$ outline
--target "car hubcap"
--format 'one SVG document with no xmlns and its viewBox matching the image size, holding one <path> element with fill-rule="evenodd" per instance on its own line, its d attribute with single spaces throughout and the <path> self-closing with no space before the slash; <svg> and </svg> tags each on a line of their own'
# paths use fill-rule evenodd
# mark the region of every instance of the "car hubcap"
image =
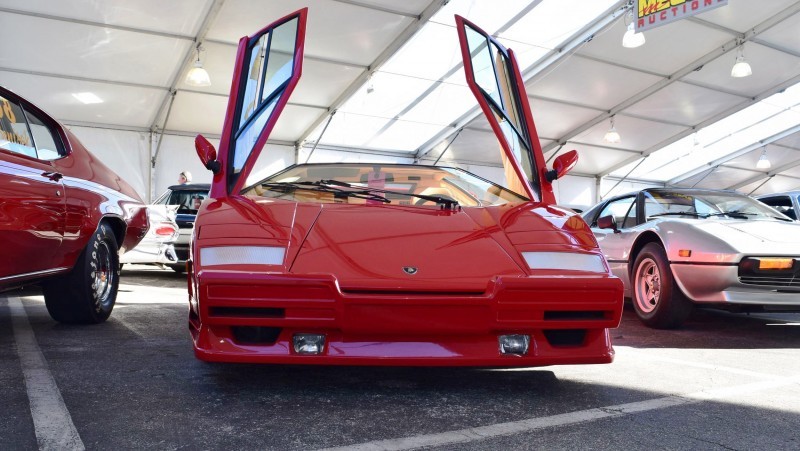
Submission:
<svg viewBox="0 0 800 451">
<path fill-rule="evenodd" d="M 111 253 L 109 248 L 105 242 L 101 242 L 96 250 L 97 267 L 94 273 L 94 283 L 95 297 L 105 308 L 110 301 L 110 295 L 113 285 L 114 272 L 112 268 L 111 257 Z"/>
<path fill-rule="evenodd" d="M 637 304 L 640 310 L 646 313 L 652 312 L 656 307 L 660 299 L 661 291 L 660 272 L 654 260 L 648 258 L 641 263 L 637 271 L 636 278 L 636 291 L 635 295 Z"/>
</svg>

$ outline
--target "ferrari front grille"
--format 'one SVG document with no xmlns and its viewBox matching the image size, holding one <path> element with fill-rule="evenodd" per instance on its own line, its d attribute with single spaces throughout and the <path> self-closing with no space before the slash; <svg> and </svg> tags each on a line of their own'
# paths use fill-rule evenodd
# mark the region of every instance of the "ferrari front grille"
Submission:
<svg viewBox="0 0 800 451">
<path fill-rule="evenodd" d="M 800 288 L 800 277 L 796 277 L 793 275 L 780 276 L 776 275 L 771 277 L 757 276 L 740 276 L 739 280 L 741 283 L 746 284 L 764 286 L 789 287 L 795 287 Z"/>
<path fill-rule="evenodd" d="M 760 269 L 759 259 L 755 257 L 743 258 L 738 267 L 738 273 L 739 281 L 744 284 L 762 286 L 796 288 L 800 288 L 800 262 L 796 258 L 791 268 L 783 269 Z"/>
</svg>

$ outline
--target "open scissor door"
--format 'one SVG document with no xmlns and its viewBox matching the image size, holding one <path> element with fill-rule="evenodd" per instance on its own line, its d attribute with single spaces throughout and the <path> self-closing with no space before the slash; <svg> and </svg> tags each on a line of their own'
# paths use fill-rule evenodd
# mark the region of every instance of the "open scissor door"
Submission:
<svg viewBox="0 0 800 451">
<path fill-rule="evenodd" d="M 219 169 L 214 175 L 211 196 L 216 198 L 238 193 L 244 184 L 301 75 L 306 25 L 307 8 L 303 8 L 273 23 L 251 36 L 242 38 L 239 43 L 227 110 L 221 138 L 218 158 Z"/>
<path fill-rule="evenodd" d="M 492 37 L 469 21 L 456 14 L 456 21 L 467 82 L 481 107 L 500 143 L 507 187 L 534 200 L 538 200 L 548 203 L 555 203 L 551 184 L 545 177 L 546 167 L 538 136 L 533 121 L 524 84 L 512 50 L 506 49 Z"/>
</svg>

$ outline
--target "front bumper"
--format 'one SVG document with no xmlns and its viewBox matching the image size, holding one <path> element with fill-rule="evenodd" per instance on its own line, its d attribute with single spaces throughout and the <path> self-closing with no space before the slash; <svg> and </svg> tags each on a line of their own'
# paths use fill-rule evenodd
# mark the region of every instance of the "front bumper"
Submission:
<svg viewBox="0 0 800 451">
<path fill-rule="evenodd" d="M 435 366 L 480 366 L 513 367 L 612 362 L 614 353 L 607 330 L 618 326 L 622 311 L 622 285 L 618 278 L 603 276 L 528 277 L 499 277 L 491 282 L 484 293 L 461 293 L 343 292 L 334 277 L 322 275 L 261 274 L 217 271 L 203 271 L 192 275 L 190 295 L 191 307 L 189 324 L 197 358 L 210 361 L 312 364 Z M 325 349 L 321 355 L 297 355 L 291 346 L 294 333 L 318 333 L 327 335 Z M 503 334 L 527 334 L 532 338 L 528 354 L 523 356 L 501 355 L 497 337 Z M 266 331 L 269 338 L 255 342 L 241 339 L 243 331 Z"/>
<path fill-rule="evenodd" d="M 676 281 L 688 298 L 697 303 L 706 304 L 724 304 L 773 307 L 788 311 L 800 311 L 800 288 L 794 287 L 746 284 L 740 282 L 738 266 L 732 265 L 709 265 L 683 264 L 672 262 L 671 267 Z"/>
</svg>

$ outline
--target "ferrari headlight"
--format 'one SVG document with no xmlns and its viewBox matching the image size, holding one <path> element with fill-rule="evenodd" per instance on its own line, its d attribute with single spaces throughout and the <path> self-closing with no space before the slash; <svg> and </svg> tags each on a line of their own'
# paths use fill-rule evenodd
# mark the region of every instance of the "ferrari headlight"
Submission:
<svg viewBox="0 0 800 451">
<path fill-rule="evenodd" d="M 284 247 L 262 246 L 218 246 L 216 247 L 204 247 L 200 249 L 200 261 L 203 266 L 236 265 L 279 265 L 283 264 L 286 248 Z"/>
<path fill-rule="evenodd" d="M 607 271 L 602 255 L 568 252 L 521 252 L 530 269 L 535 270 L 570 270 L 585 271 L 601 273 L 606 273 Z"/>
</svg>

